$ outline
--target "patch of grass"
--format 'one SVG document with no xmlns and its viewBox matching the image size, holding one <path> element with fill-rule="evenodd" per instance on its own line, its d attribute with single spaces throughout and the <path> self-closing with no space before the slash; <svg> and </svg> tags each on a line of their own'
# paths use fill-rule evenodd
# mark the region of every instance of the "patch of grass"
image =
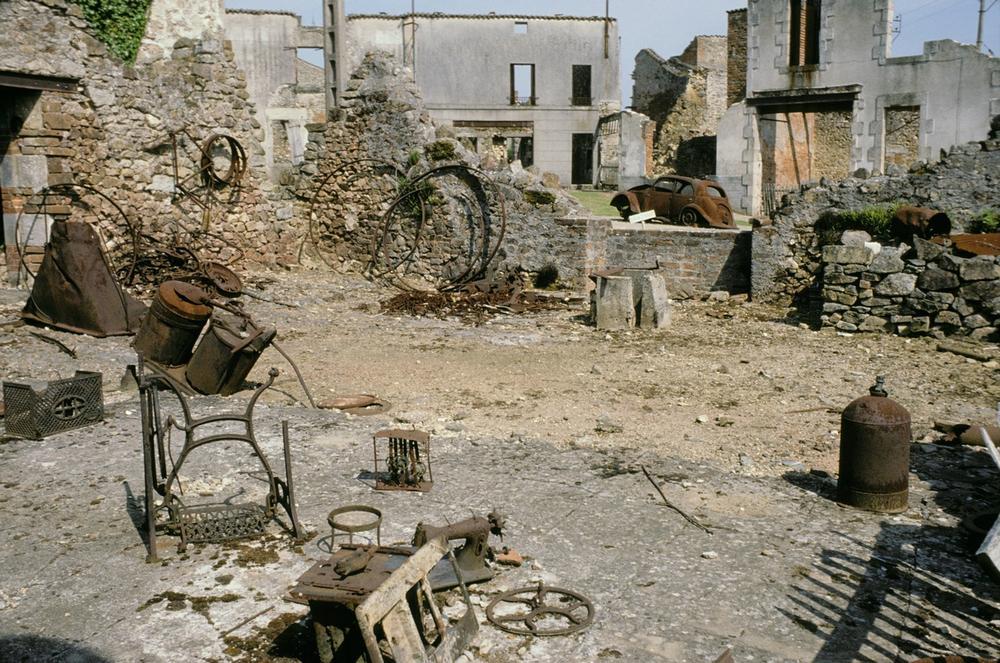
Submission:
<svg viewBox="0 0 1000 663">
<path fill-rule="evenodd" d="M 968 233 L 991 233 L 1000 232 L 1000 210 L 990 208 L 980 211 L 977 215 L 970 220 L 967 226 Z"/>
<path fill-rule="evenodd" d="M 840 239 L 840 234 L 847 230 L 863 230 L 877 240 L 888 240 L 892 239 L 891 228 L 891 222 L 901 204 L 897 202 L 869 206 L 856 210 L 829 210 L 821 215 L 816 227 L 819 233 L 823 244 L 836 243 Z"/>
<path fill-rule="evenodd" d="M 597 216 L 608 216 L 619 217 L 617 210 L 609 204 L 615 193 L 606 191 L 574 190 L 569 190 L 568 193 L 593 214 Z"/>
</svg>

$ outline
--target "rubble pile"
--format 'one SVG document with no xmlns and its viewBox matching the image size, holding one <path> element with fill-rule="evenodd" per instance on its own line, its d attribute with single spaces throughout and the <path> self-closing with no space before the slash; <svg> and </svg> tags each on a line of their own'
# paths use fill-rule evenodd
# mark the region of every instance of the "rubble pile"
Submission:
<svg viewBox="0 0 1000 663">
<path fill-rule="evenodd" d="M 806 304 L 811 296 L 818 293 L 818 277 L 823 269 L 823 243 L 816 223 L 827 213 L 848 210 L 856 210 L 883 204 L 903 204 L 929 208 L 946 212 L 954 224 L 952 232 L 962 232 L 968 222 L 983 211 L 1000 209 L 1000 194 L 994 182 L 1000 174 L 1000 139 L 992 139 L 956 146 L 939 162 L 932 164 L 917 163 L 907 174 L 897 167 L 890 167 L 890 174 L 872 177 L 853 177 L 837 182 L 822 179 L 819 184 L 805 186 L 798 192 L 786 195 L 781 206 L 770 221 L 754 229 L 753 237 L 751 285 L 753 298 L 757 301 Z"/>
<path fill-rule="evenodd" d="M 535 273 L 554 263 L 563 279 L 582 278 L 580 256 L 585 252 L 578 234 L 571 234 L 555 220 L 570 216 L 587 217 L 586 212 L 565 192 L 547 187 L 541 177 L 515 162 L 500 170 L 478 171 L 486 165 L 452 137 L 450 128 L 433 126 L 411 72 L 385 53 L 370 53 L 348 81 L 340 118 L 325 125 L 310 125 L 310 140 L 295 188 L 301 217 L 309 219 L 311 241 L 320 259 L 335 267 L 343 266 L 361 271 L 372 264 L 373 248 L 383 241 L 382 229 L 390 227 L 389 243 L 398 242 L 397 253 L 408 256 L 407 272 L 435 281 L 448 277 L 456 261 L 455 246 L 477 233 L 487 247 L 499 234 L 500 217 L 498 199 L 502 197 L 506 220 L 503 240 L 489 271 Z M 416 198 L 385 216 L 395 198 L 409 191 L 413 181 L 429 171 L 449 165 L 481 172 L 485 194 L 463 177 L 432 178 L 424 199 L 426 217 L 422 217 Z M 420 224 L 420 251 L 409 251 L 416 224 Z M 469 256 L 458 256 L 467 263 Z"/>
</svg>

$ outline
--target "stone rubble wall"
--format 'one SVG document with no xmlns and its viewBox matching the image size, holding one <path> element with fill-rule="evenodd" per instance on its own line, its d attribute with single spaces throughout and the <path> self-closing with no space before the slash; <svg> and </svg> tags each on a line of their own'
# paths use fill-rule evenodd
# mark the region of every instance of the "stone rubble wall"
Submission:
<svg viewBox="0 0 1000 663">
<path fill-rule="evenodd" d="M 930 334 L 939 337 L 960 335 L 979 340 L 995 340 L 1000 322 L 1000 257 L 984 256 L 969 258 L 957 256 L 950 248 L 915 237 L 913 249 L 904 244 L 897 247 L 883 246 L 861 231 L 846 231 L 841 244 L 822 247 L 822 324 L 843 331 L 890 332 L 905 335 Z"/>
<path fill-rule="evenodd" d="M 753 231 L 752 246 L 751 295 L 754 300 L 796 305 L 802 309 L 819 308 L 824 243 L 836 243 L 840 237 L 822 237 L 820 219 L 825 215 L 883 204 L 902 204 L 929 208 L 946 212 L 952 220 L 954 234 L 961 232 L 967 222 L 985 210 L 1000 210 L 1000 139 L 991 139 L 957 146 L 935 164 L 918 163 L 907 172 L 891 165 L 887 170 L 892 174 L 875 177 L 852 177 L 836 183 L 822 178 L 819 184 L 805 186 L 800 191 L 786 195 L 770 219 L 756 225 Z"/>
<path fill-rule="evenodd" d="M 197 249 L 201 257 L 239 266 L 246 264 L 272 264 L 293 254 L 302 230 L 291 221 L 292 209 L 281 193 L 257 177 L 264 156 L 259 143 L 260 134 L 247 93 L 244 75 L 237 68 L 228 44 L 215 38 L 173 40 L 169 58 L 142 60 L 132 67 L 121 62 L 93 35 L 77 6 L 60 0 L 14 0 L 0 3 L 0 22 L 9 38 L 0 41 L 0 58 L 5 69 L 32 75 L 67 76 L 81 80 L 76 92 L 41 92 L 30 113 L 39 123 L 11 140 L 7 155 L 45 157 L 43 178 L 48 185 L 70 182 L 92 184 L 124 208 L 131 222 L 161 248 L 183 243 Z M 200 142 L 217 133 L 230 134 L 239 140 L 247 152 L 249 167 L 236 200 L 211 206 L 208 218 L 196 203 L 176 194 L 170 133 L 183 130 Z M 185 138 L 181 138 L 178 163 L 181 180 L 199 169 L 200 151 Z M 110 216 L 112 227 L 101 227 L 111 245 L 127 245 L 127 231 L 118 220 Z M 40 182 L 20 191 L 19 206 L 36 200 Z M 192 190 L 200 185 L 197 176 L 186 183 Z M 228 199 L 233 190 L 218 190 L 218 197 Z M 49 214 L 66 214 L 68 209 L 48 209 Z M 201 232 L 207 221 L 209 232 Z"/>
</svg>

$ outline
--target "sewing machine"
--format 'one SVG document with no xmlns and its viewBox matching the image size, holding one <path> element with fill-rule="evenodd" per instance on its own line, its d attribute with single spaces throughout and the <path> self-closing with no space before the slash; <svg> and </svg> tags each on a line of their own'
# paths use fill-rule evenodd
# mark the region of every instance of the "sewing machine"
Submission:
<svg viewBox="0 0 1000 663">
<path fill-rule="evenodd" d="M 502 539 L 505 517 L 494 509 L 487 517 L 474 516 L 455 523 L 439 527 L 418 523 L 412 542 L 413 546 L 420 547 L 432 539 L 443 536 L 448 542 L 461 540 L 465 543 L 454 551 L 458 566 L 462 575 L 462 581 L 467 584 L 489 580 L 493 577 L 493 571 L 487 564 L 487 557 L 492 555 L 488 543 L 489 535 L 494 534 Z M 452 567 L 445 559 L 431 571 L 428 577 L 434 590 L 437 591 L 460 585 Z"/>
</svg>

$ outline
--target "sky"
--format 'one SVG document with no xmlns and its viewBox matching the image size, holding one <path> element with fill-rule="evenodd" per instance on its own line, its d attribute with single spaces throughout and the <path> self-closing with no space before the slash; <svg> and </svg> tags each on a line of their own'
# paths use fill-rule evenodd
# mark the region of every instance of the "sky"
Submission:
<svg viewBox="0 0 1000 663">
<path fill-rule="evenodd" d="M 643 48 L 651 48 L 663 57 L 679 55 L 695 35 L 726 35 L 726 10 L 746 7 L 746 0 L 607 0 L 610 5 L 610 14 L 618 20 L 621 43 L 620 61 L 623 104 L 628 105 L 631 95 L 631 77 L 635 55 Z M 975 43 L 980 0 L 895 0 L 895 14 L 900 17 L 898 34 L 894 36 L 892 55 L 921 54 L 923 41 L 947 38 L 966 43 Z M 410 11 L 412 1 L 418 12 L 473 13 L 540 14 L 558 14 L 592 16 L 604 14 L 606 0 L 346 0 L 347 13 L 379 13 L 403 14 Z M 306 25 L 322 25 L 322 0 L 225 0 L 226 7 L 233 8 L 286 10 L 300 14 Z M 984 45 L 1000 57 L 1000 0 L 986 0 L 987 11 L 984 32 Z M 321 65 L 321 58 L 303 53 L 309 60 Z"/>
</svg>

